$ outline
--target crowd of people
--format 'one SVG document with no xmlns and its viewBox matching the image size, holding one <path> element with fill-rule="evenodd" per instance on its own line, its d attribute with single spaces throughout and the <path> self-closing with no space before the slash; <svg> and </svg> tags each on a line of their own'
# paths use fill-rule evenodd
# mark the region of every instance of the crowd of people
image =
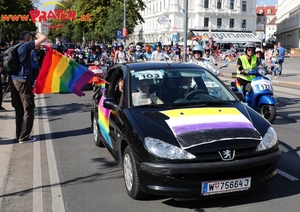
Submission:
<svg viewBox="0 0 300 212">
<path fill-rule="evenodd" d="M 205 68 L 217 76 L 222 75 L 217 68 L 218 63 L 212 55 L 211 50 L 199 45 L 189 46 L 185 51 L 176 43 L 173 45 L 162 45 L 161 41 L 152 45 L 130 45 L 127 47 L 120 43 L 115 43 L 110 46 L 103 43 L 89 45 L 88 47 L 83 47 L 77 42 L 76 49 L 67 53 L 67 49 L 63 48 L 63 44 L 55 48 L 60 52 L 76 62 L 85 66 L 102 65 L 112 66 L 119 63 L 142 61 L 183 61 L 184 55 L 189 62 Z M 8 76 L 2 66 L 3 52 L 14 44 L 0 43 L 0 67 L 1 77 L 0 84 L 1 88 L 9 83 L 11 91 L 12 105 L 15 109 L 16 115 L 16 137 L 20 143 L 33 141 L 36 139 L 30 135 L 32 129 L 34 117 L 34 96 L 32 89 L 36 78 L 42 65 L 45 54 L 45 50 L 40 45 L 46 41 L 47 37 L 40 33 L 32 34 L 32 32 L 24 31 L 20 33 L 20 40 L 21 44 L 18 50 L 19 58 L 23 65 L 17 75 Z M 248 89 L 253 76 L 247 73 L 249 70 L 259 67 L 267 69 L 266 59 L 269 59 L 274 65 L 273 72 L 274 78 L 281 74 L 285 51 L 280 42 L 274 46 L 274 48 L 269 55 L 270 58 L 265 58 L 264 50 L 260 48 L 254 43 L 248 43 L 244 46 L 245 50 L 244 54 L 238 57 L 236 61 L 237 79 L 243 87 L 245 93 Z M 161 92 L 166 101 L 171 97 L 168 93 L 168 89 L 172 87 L 172 80 L 165 85 L 166 89 Z M 141 90 L 148 89 L 146 84 L 138 84 L 136 89 Z M 0 109 L 2 109 L 2 93 L 1 91 L 0 102 Z M 181 82 L 189 85 L 191 82 Z"/>
</svg>

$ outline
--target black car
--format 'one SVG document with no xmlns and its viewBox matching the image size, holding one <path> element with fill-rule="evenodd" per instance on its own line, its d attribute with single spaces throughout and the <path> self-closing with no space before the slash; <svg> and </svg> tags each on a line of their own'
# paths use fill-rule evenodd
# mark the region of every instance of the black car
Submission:
<svg viewBox="0 0 300 212">
<path fill-rule="evenodd" d="M 277 135 L 271 124 L 255 111 L 242 103 L 239 99 L 221 80 L 205 69 L 195 64 L 171 62 L 142 62 L 116 65 L 109 70 L 104 78 L 106 82 L 105 87 L 101 87 L 94 93 L 91 115 L 94 139 L 96 145 L 101 147 L 105 146 L 123 169 L 126 190 L 129 196 L 135 199 L 143 199 L 147 194 L 162 195 L 180 198 L 205 198 L 206 196 L 232 194 L 252 190 L 261 186 L 275 177 L 277 173 L 276 166 L 281 154 L 278 145 Z"/>
</svg>

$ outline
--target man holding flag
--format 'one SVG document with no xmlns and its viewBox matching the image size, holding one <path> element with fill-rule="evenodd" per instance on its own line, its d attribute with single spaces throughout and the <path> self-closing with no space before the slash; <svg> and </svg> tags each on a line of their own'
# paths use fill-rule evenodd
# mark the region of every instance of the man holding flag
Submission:
<svg viewBox="0 0 300 212">
<path fill-rule="evenodd" d="M 21 45 L 19 46 L 17 51 L 18 53 L 21 66 L 17 75 L 11 75 L 10 85 L 11 89 L 12 105 L 15 109 L 16 137 L 20 143 L 31 142 L 36 140 L 36 138 L 30 135 L 33 126 L 34 118 L 34 110 L 35 106 L 34 99 L 34 95 L 32 91 L 32 83 L 34 79 L 33 72 L 31 66 L 31 51 L 35 49 L 35 47 L 40 45 L 48 39 L 44 34 L 38 32 L 22 31 L 20 34 L 20 41 Z"/>
</svg>

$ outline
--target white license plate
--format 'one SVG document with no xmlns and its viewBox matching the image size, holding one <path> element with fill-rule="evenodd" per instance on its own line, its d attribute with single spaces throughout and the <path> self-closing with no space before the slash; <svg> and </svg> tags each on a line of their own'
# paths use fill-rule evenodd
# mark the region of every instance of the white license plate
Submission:
<svg viewBox="0 0 300 212">
<path fill-rule="evenodd" d="M 206 195 L 211 195 L 225 193 L 231 192 L 235 192 L 249 189 L 251 185 L 251 177 L 247 177 L 249 178 L 243 178 L 227 180 L 213 181 L 206 182 L 202 182 L 202 187 L 201 194 L 205 196 Z"/>
</svg>

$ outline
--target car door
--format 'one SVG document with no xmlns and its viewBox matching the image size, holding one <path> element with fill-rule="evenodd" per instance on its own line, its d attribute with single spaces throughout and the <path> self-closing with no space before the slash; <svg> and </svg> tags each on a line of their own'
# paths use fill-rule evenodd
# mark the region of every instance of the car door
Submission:
<svg viewBox="0 0 300 212">
<path fill-rule="evenodd" d="M 109 146 L 110 146 L 114 156 L 118 156 L 119 150 L 119 145 L 120 141 L 122 138 L 122 129 L 124 129 L 124 124 L 122 120 L 124 115 L 123 112 L 123 107 L 125 107 L 125 102 L 124 91 L 126 83 L 125 81 L 126 79 L 122 76 L 124 76 L 123 69 L 119 66 L 120 67 L 116 67 L 109 71 L 109 72 L 113 74 L 110 76 L 109 86 L 105 93 L 105 98 L 113 98 L 117 104 L 118 106 L 116 110 L 111 110 L 109 114 L 109 132 L 110 142 Z M 119 87 L 119 82 L 121 79 L 125 82 L 124 83 L 123 89 Z"/>
</svg>

